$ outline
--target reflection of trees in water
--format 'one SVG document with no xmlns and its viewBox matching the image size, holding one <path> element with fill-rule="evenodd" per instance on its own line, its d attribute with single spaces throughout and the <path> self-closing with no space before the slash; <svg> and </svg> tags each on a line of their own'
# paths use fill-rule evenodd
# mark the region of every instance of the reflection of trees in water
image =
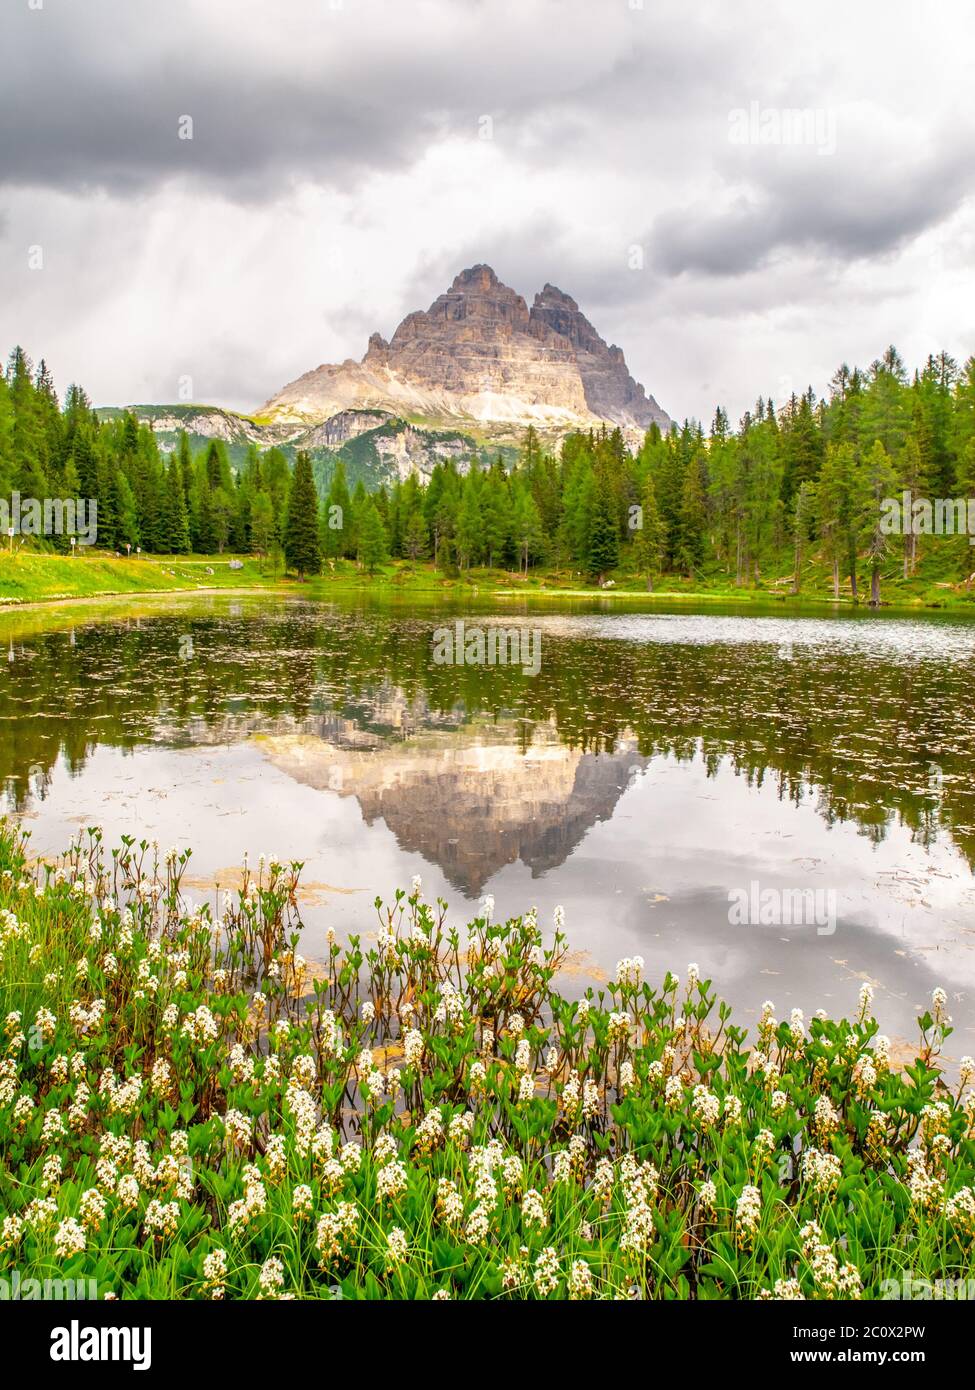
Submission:
<svg viewBox="0 0 975 1390">
<path fill-rule="evenodd" d="M 0 669 L 0 775 L 18 809 L 41 794 L 58 755 L 77 773 L 98 743 L 127 749 L 152 740 L 181 745 L 237 737 L 255 729 L 292 728 L 321 733 L 349 725 L 383 740 L 406 737 L 419 727 L 461 727 L 474 713 L 515 729 L 518 746 L 530 747 L 535 723 L 554 721 L 563 744 L 586 752 L 612 751 L 620 735 L 633 732 L 641 754 L 703 759 L 709 775 L 727 761 L 754 786 L 773 778 L 779 796 L 797 804 L 814 784 L 820 812 L 828 822 L 853 820 L 869 838 L 880 840 L 896 816 L 926 845 L 947 830 L 971 863 L 975 862 L 975 790 L 971 777 L 975 740 L 970 707 L 972 663 L 880 660 L 854 651 L 797 648 L 790 661 L 782 661 L 773 645 L 652 645 L 546 634 L 540 673 L 528 678 L 518 668 L 433 665 L 431 636 L 438 619 L 321 610 L 292 605 L 247 617 L 168 615 L 138 624 L 104 623 L 28 639 Z M 181 640 L 192 637 L 192 657 L 180 659 Z"/>
</svg>

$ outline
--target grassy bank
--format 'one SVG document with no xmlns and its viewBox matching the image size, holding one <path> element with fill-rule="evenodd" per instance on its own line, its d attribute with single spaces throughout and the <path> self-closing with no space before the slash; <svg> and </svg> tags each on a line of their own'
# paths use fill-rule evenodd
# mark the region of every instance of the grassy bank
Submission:
<svg viewBox="0 0 975 1390">
<path fill-rule="evenodd" d="M 343 584 L 408 591 L 453 590 L 503 596 L 542 594 L 546 595 L 619 597 L 651 601 L 680 600 L 705 600 L 739 603 L 795 602 L 824 605 L 853 605 L 849 579 L 842 581 L 838 599 L 834 594 L 831 570 L 814 560 L 804 564 L 797 593 L 794 589 L 792 572 L 785 561 L 762 580 L 739 586 L 726 571 L 716 566 L 697 573 L 693 578 L 672 574 L 655 576 L 652 592 L 647 589 L 646 576 L 626 567 L 613 571 L 605 587 L 587 579 L 584 573 L 566 568 L 536 567 L 526 573 L 474 567 L 448 578 L 429 564 L 387 563 L 370 577 L 350 563 L 339 561 L 318 583 L 329 587 Z M 885 570 L 882 585 L 882 606 L 948 608 L 975 612 L 975 588 L 958 579 L 959 555 L 937 550 L 924 557 L 915 575 L 905 581 L 899 564 L 892 562 Z M 869 597 L 869 576 L 860 574 L 858 602 L 864 607 Z"/>
<path fill-rule="evenodd" d="M 916 1063 L 893 1071 L 864 988 L 848 1019 L 777 1022 L 769 1004 L 750 1043 L 693 967 L 651 989 L 638 959 L 620 963 L 614 983 L 577 1003 L 555 988 L 567 941 L 526 916 L 499 925 L 482 916 L 461 933 L 415 888 L 392 904 L 316 966 L 299 956 L 298 865 L 264 864 L 247 872 L 220 925 L 183 904 L 179 885 L 188 858 L 129 844 L 107 856 L 90 831 L 56 863 L 30 865 L 18 831 L 0 824 L 0 999 L 6 1027 L 0 1077 L 0 1262 L 5 1279 L 90 1281 L 98 1297 L 257 1298 L 877 1298 L 919 1282 L 975 1276 L 975 1100 L 968 1061 L 954 1091 L 939 1074 L 938 1049 L 950 1030 L 939 991 L 921 1025 Z"/>
<path fill-rule="evenodd" d="M 229 556 L 147 557 L 120 559 L 97 552 L 71 557 L 35 552 L 0 552 L 0 606 L 103 596 L 190 591 L 217 588 L 269 587 L 280 581 L 254 557 L 242 557 L 242 569 L 232 571 Z"/>
<path fill-rule="evenodd" d="M 533 569 L 528 574 L 478 567 L 448 576 L 430 563 L 389 562 L 370 574 L 351 561 L 330 561 L 324 573 L 298 585 L 295 576 L 284 576 L 265 561 L 253 556 L 140 557 L 121 559 L 96 552 L 72 557 L 24 551 L 0 553 L 0 607 L 72 599 L 234 588 L 272 588 L 326 599 L 330 593 L 347 591 L 508 599 L 513 596 L 614 597 L 655 601 L 712 601 L 740 603 L 793 602 L 834 605 L 830 574 L 813 563 L 804 568 L 799 594 L 793 594 L 790 576 L 738 588 L 725 572 L 703 573 L 693 580 L 671 575 L 657 578 L 652 595 L 647 592 L 645 578 L 625 569 L 614 573 L 611 587 L 601 588 L 573 570 Z M 948 608 L 975 612 L 975 584 L 970 589 L 953 577 L 958 563 L 935 551 L 921 565 L 915 578 L 905 581 L 895 566 L 885 576 L 882 591 L 884 606 Z M 837 602 L 852 604 L 848 581 Z M 229 568 L 239 558 L 241 569 Z"/>
</svg>

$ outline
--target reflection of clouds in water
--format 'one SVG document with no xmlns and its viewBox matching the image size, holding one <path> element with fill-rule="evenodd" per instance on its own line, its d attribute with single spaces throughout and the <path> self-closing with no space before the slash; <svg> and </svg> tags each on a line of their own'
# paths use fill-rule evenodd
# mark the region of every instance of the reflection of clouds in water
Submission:
<svg viewBox="0 0 975 1390">
<path fill-rule="evenodd" d="M 193 871 L 204 879 L 248 853 L 292 853 L 307 861 L 309 953 L 327 922 L 341 932 L 369 929 L 370 901 L 421 874 L 429 896 L 443 895 L 458 908 L 489 890 L 504 914 L 537 904 L 543 921 L 564 903 L 573 942 L 609 971 L 621 955 L 644 954 L 656 975 L 696 958 L 733 1002 L 751 1010 L 770 994 L 780 1006 L 852 1008 L 859 977 L 877 981 L 891 1033 L 910 1031 L 914 1008 L 936 982 L 962 992 L 975 984 L 975 910 L 971 875 L 959 851 L 975 845 L 969 672 L 975 629 L 956 620 L 614 611 L 477 615 L 481 624 L 525 622 L 543 629 L 543 666 L 534 681 L 509 672 L 429 667 L 429 635 L 443 615 L 256 599 L 184 602 L 149 622 L 78 625 L 74 646 L 63 632 L 29 634 L 0 696 L 0 764 L 32 785 L 29 800 L 37 845 L 56 851 L 76 828 L 101 821 L 111 841 L 123 833 L 194 846 Z M 840 900 L 836 937 L 728 925 L 728 890 L 754 878 L 775 889 L 834 887 Z M 178 661 L 180 635 L 192 635 L 193 658 Z M 964 1000 L 952 1003 L 961 1034 L 969 1025 Z"/>
<path fill-rule="evenodd" d="M 956 621 L 890 618 L 878 615 L 836 618 L 800 617 L 753 617 L 716 614 L 621 614 L 605 615 L 540 615 L 531 617 L 547 636 L 571 639 L 589 638 L 648 644 L 707 645 L 774 645 L 785 659 L 793 659 L 795 648 L 823 649 L 835 654 L 859 655 L 897 661 L 926 660 L 964 661 L 975 660 L 975 624 Z"/>
<path fill-rule="evenodd" d="M 752 1015 L 769 996 L 783 1013 L 792 1006 L 852 1011 L 861 977 L 878 984 L 878 1014 L 886 1031 L 909 1036 L 916 1010 L 936 983 L 949 988 L 962 1050 L 972 1050 L 967 991 L 975 986 L 975 907 L 961 889 L 968 871 L 947 842 L 925 851 L 898 825 L 879 846 L 870 844 L 851 824 L 827 826 L 810 799 L 784 806 L 771 782 L 757 788 L 724 768 L 708 779 L 703 765 L 659 756 L 633 776 L 632 753 L 621 754 L 622 785 L 601 805 L 604 814 L 573 819 L 575 773 L 538 793 L 550 797 L 545 825 L 533 824 L 533 802 L 501 804 L 492 794 L 491 774 L 519 755 L 509 742 L 473 750 L 488 774 L 479 806 L 474 762 L 468 765 L 467 799 L 437 798 L 436 779 L 464 757 L 420 759 L 409 778 L 377 761 L 368 768 L 348 759 L 340 792 L 291 774 L 282 749 L 254 740 L 228 748 L 201 750 L 142 748 L 129 755 L 99 748 L 79 775 L 56 768 L 48 800 L 32 822 L 35 852 L 56 852 L 79 827 L 100 823 L 110 844 L 126 833 L 194 849 L 190 867 L 194 896 L 212 899 L 207 887 L 232 883 L 229 867 L 264 851 L 304 860 L 305 955 L 319 954 L 329 924 L 341 935 L 372 929 L 374 895 L 388 899 L 418 872 L 428 898 L 445 897 L 455 924 L 471 915 L 482 890 L 494 895 L 499 918 L 537 906 L 541 922 L 550 923 L 556 904 L 565 905 L 570 941 L 606 973 L 625 955 L 642 954 L 651 980 L 696 960 L 731 1003 Z M 731 926 L 728 919 L 728 889 L 754 878 L 770 888 L 835 887 L 839 902 L 837 933 L 829 939 L 805 928 Z M 554 744 L 546 750 L 554 775 L 561 759 L 570 770 L 580 765 L 571 751 Z M 929 905 L 901 897 L 908 880 L 920 886 Z M 584 971 L 566 982 L 567 992 L 582 992 L 591 979 Z M 458 886 L 466 864 L 476 869 L 476 888 Z M 387 778 L 396 795 L 387 803 L 380 793 Z M 559 817 L 557 791 L 566 796 L 567 813 Z"/>
</svg>

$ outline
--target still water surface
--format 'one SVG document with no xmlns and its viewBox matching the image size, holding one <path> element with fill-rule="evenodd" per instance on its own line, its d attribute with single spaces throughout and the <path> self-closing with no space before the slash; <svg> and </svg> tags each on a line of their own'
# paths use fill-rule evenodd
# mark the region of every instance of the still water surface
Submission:
<svg viewBox="0 0 975 1390">
<path fill-rule="evenodd" d="M 651 980 L 695 960 L 748 1019 L 771 997 L 781 1016 L 793 1007 L 850 1012 L 862 979 L 875 983 L 877 1016 L 894 1039 L 914 1036 L 914 1018 L 937 983 L 947 988 L 957 1029 L 950 1051 L 975 1052 L 975 699 L 975 624 L 948 615 L 828 617 L 782 611 L 641 611 L 615 601 L 512 602 L 508 611 L 351 599 L 322 605 L 258 594 L 120 602 L 0 615 L 0 771 L 4 805 L 31 826 L 35 852 L 57 851 L 81 828 L 98 823 L 111 843 L 124 833 L 193 849 L 190 894 L 213 901 L 247 851 L 304 859 L 305 955 L 314 956 L 329 923 L 341 934 L 372 927 L 374 901 L 421 874 L 425 895 L 446 897 L 459 917 L 489 892 L 505 916 L 535 904 L 544 923 L 562 903 L 574 953 L 564 987 L 571 992 L 602 980 L 622 955 L 643 954 Z M 541 633 L 541 669 L 437 665 L 433 632 L 461 616 L 468 626 L 519 622 Z M 835 894 L 835 929 L 731 924 L 729 890 L 810 889 Z"/>
</svg>

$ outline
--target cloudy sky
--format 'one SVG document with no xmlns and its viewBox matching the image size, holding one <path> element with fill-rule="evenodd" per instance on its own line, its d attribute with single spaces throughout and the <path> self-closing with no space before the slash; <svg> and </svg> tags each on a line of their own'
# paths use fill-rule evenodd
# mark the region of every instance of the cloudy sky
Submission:
<svg viewBox="0 0 975 1390">
<path fill-rule="evenodd" d="M 975 350 L 975 107 L 970 96 L 975 13 L 969 1 L 821 0 L 816 5 L 714 0 L 165 0 L 3 0 L 0 20 L 0 352 L 17 342 L 49 363 L 61 388 L 78 379 L 98 404 L 175 401 L 186 377 L 194 399 L 250 410 L 309 367 L 362 355 L 371 330 L 389 335 L 406 311 L 428 305 L 462 267 L 484 260 L 528 299 L 548 280 L 574 296 L 605 338 L 620 344 L 634 373 L 672 416 L 710 418 L 718 401 L 736 417 L 761 393 L 779 398 L 810 383 L 822 393 L 840 360 L 868 364 L 892 340 L 912 366 L 943 346 L 962 360 Z M 811 113 L 798 129 L 784 112 Z"/>
</svg>

